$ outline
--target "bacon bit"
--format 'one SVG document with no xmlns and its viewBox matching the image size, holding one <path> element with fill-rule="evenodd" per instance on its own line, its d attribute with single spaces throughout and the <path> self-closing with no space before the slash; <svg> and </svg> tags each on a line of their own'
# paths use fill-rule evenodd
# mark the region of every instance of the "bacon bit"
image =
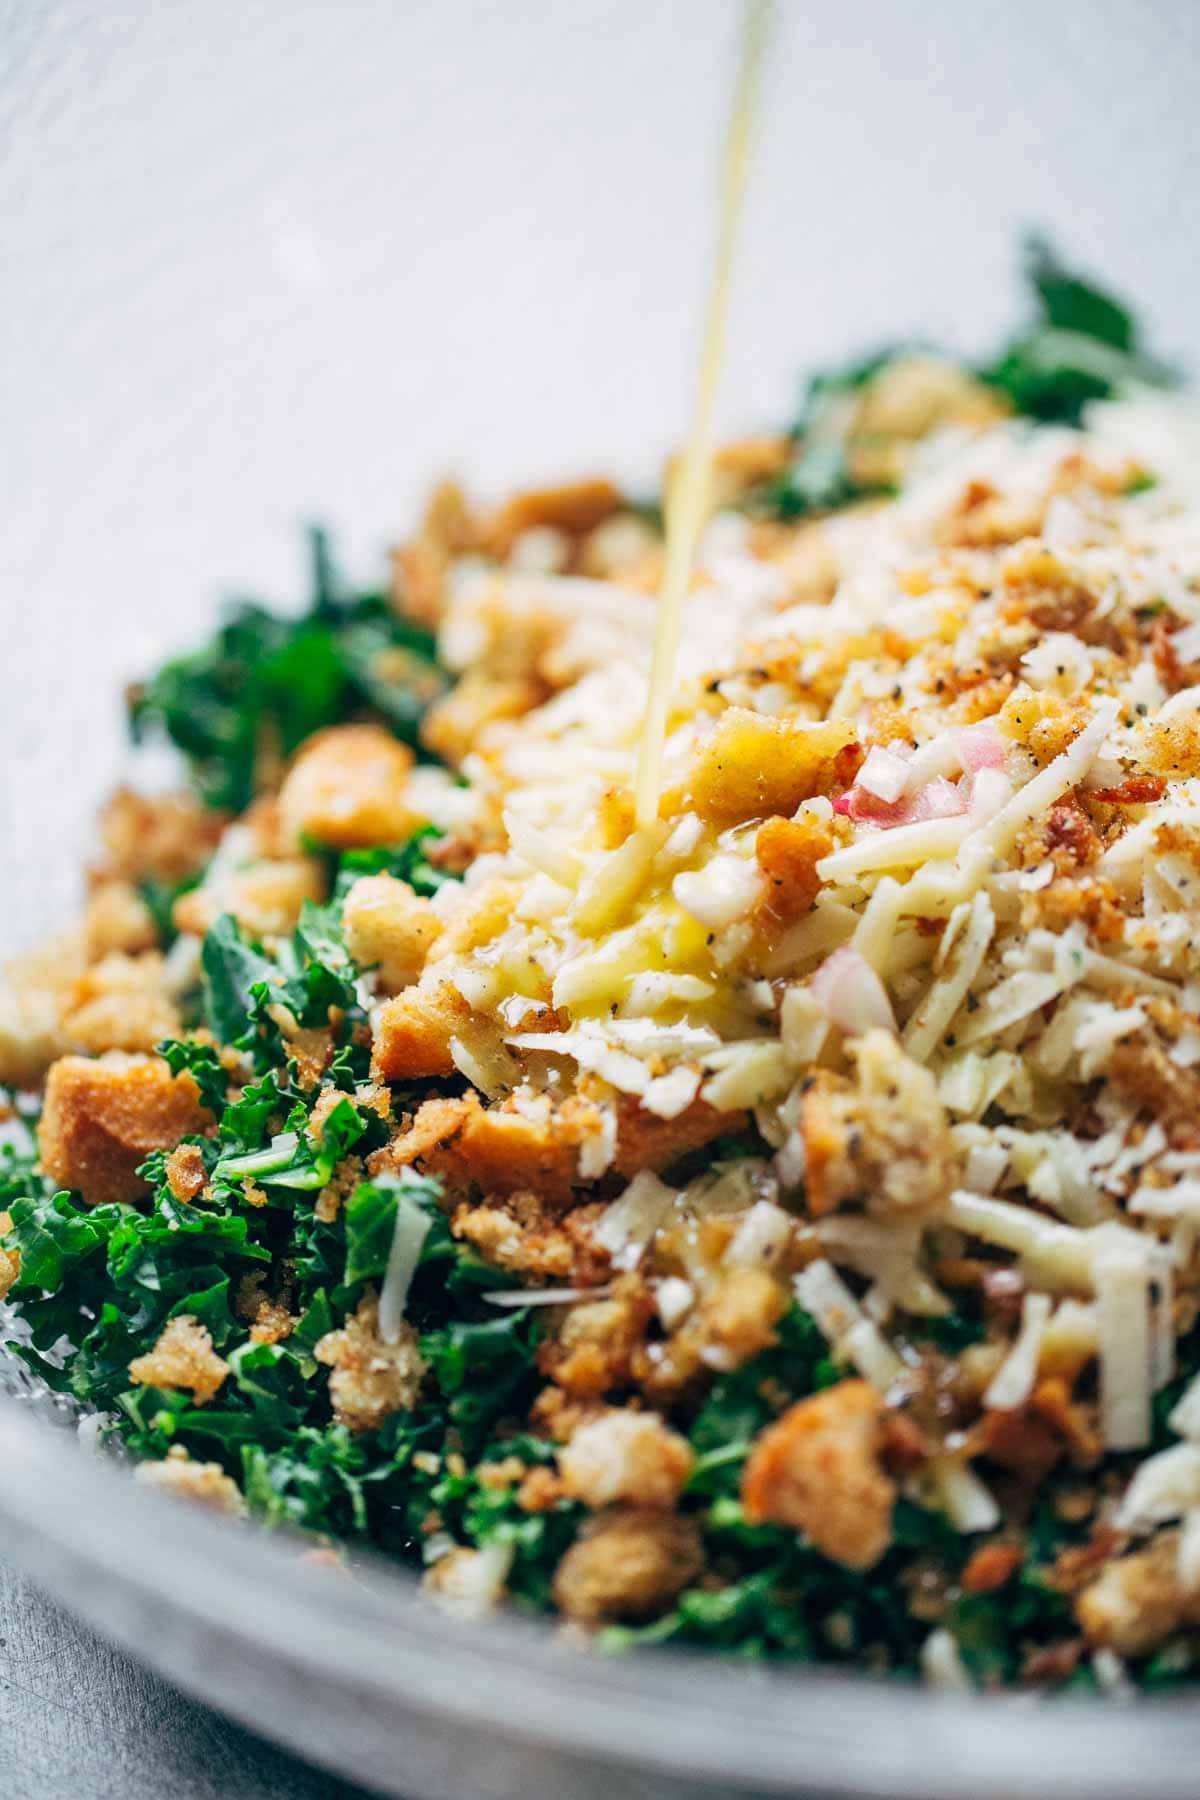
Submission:
<svg viewBox="0 0 1200 1800">
<path fill-rule="evenodd" d="M 1063 1377 L 1055 1376 L 1042 1381 L 1036 1387 L 1030 1401 L 1030 1409 L 1058 1432 L 1067 1444 L 1074 1461 L 1086 1467 L 1100 1461 L 1104 1446 L 1084 1407 L 1071 1399 L 1071 1387 Z"/>
<path fill-rule="evenodd" d="M 883 1461 L 891 1473 L 900 1475 L 908 1473 L 922 1464 L 933 1454 L 934 1447 L 925 1432 L 905 1413 L 889 1412 L 883 1418 L 881 1452 Z"/>
<path fill-rule="evenodd" d="M 1024 1552 L 1019 1545 L 993 1543 L 981 1547 L 972 1554 L 962 1574 L 962 1585 L 965 1591 L 971 1593 L 992 1592 L 1004 1586 L 1013 1577 L 1024 1561 Z"/>
<path fill-rule="evenodd" d="M 979 1430 L 981 1452 L 992 1460 L 1035 1486 L 1041 1483 L 1060 1459 L 1062 1448 L 1060 1440 L 1045 1422 L 1023 1410 L 1006 1411 L 990 1409 L 984 1413 Z"/>
<path fill-rule="evenodd" d="M 1020 1681 L 1034 1685 L 1055 1685 L 1067 1682 L 1075 1672 L 1085 1648 L 1084 1639 L 1065 1640 L 1036 1650 L 1028 1655 L 1020 1670 Z"/>
<path fill-rule="evenodd" d="M 1119 786 L 1090 790 L 1089 798 L 1094 801 L 1118 806 L 1152 804 L 1162 799 L 1166 791 L 1166 782 L 1161 776 L 1144 774 L 1127 777 Z"/>
</svg>

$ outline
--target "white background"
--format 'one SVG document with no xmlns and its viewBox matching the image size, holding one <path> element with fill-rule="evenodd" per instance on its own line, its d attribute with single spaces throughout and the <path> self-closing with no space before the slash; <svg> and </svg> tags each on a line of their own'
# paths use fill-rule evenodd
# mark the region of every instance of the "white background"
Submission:
<svg viewBox="0 0 1200 1800">
<path fill-rule="evenodd" d="M 454 466 L 488 493 L 530 478 L 604 467 L 647 482 L 684 420 L 709 232 L 714 154 L 729 85 L 736 12 L 731 0 L 107 0 L 0 0 L 0 600 L 4 628 L 0 701 L 0 935 L 11 943 L 65 912 L 93 804 L 118 767 L 120 685 L 162 650 L 204 629 L 222 589 L 295 595 L 299 519 L 328 519 L 354 574 L 372 573 L 432 474 Z M 1023 224 L 1045 225 L 1067 251 L 1138 298 L 1157 344 L 1200 361 L 1196 282 L 1200 6 L 1193 0 L 783 0 L 738 278 L 723 414 L 731 429 L 784 422 L 804 365 L 912 329 L 982 348 L 1014 320 L 1016 242 Z"/>
</svg>

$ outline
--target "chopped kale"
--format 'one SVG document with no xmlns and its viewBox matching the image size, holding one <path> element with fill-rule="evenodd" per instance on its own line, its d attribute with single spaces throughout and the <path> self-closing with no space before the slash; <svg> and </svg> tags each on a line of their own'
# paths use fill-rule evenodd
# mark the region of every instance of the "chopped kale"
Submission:
<svg viewBox="0 0 1200 1800">
<path fill-rule="evenodd" d="M 171 661 L 130 695 L 130 727 L 137 742 L 161 729 L 188 760 L 198 792 L 212 806 L 237 812 L 245 808 L 278 763 L 315 731 L 359 714 L 381 718 L 400 737 L 413 744 L 424 708 L 444 687 L 431 635 L 398 615 L 380 593 L 346 593 L 333 569 L 326 533 L 316 528 L 311 534 L 313 567 L 312 598 L 300 617 L 285 618 L 252 601 L 239 602 L 208 645 Z"/>
</svg>

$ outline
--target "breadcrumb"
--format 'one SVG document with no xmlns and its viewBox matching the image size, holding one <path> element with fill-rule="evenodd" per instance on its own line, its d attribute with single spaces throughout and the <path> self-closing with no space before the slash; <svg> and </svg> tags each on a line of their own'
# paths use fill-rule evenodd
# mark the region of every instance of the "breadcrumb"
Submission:
<svg viewBox="0 0 1200 1800">
<path fill-rule="evenodd" d="M 193 1462 L 183 1445 L 173 1445 L 163 1460 L 141 1462 L 134 1471 L 134 1478 L 143 1485 L 231 1516 L 243 1516 L 246 1511 L 245 1501 L 237 1485 L 216 1462 Z"/>
<path fill-rule="evenodd" d="M 193 1317 L 182 1314 L 169 1320 L 151 1351 L 130 1362 L 129 1375 L 135 1384 L 190 1391 L 197 1406 L 204 1406 L 216 1395 L 229 1373 L 229 1365 L 215 1352 L 210 1331 Z"/>
<path fill-rule="evenodd" d="M 664 1610 L 697 1575 L 704 1563 L 699 1530 L 695 1520 L 659 1510 L 620 1505 L 591 1519 L 558 1566 L 554 1580 L 554 1598 L 561 1611 L 570 1619 L 592 1626 L 605 1621 L 646 1619 Z"/>
<path fill-rule="evenodd" d="M 426 1367 L 418 1349 L 415 1330 L 406 1322 L 402 1322 L 396 1343 L 385 1342 L 378 1334 L 378 1297 L 368 1292 L 344 1327 L 324 1335 L 313 1350 L 318 1361 L 330 1367 L 329 1392 L 335 1418 L 354 1433 L 376 1429 L 393 1412 L 410 1409 L 416 1404 Z"/>
</svg>

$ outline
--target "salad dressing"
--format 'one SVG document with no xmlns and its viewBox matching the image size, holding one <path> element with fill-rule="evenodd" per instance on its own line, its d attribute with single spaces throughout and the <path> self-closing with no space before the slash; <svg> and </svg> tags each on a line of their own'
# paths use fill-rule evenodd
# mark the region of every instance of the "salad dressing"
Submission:
<svg viewBox="0 0 1200 1800">
<path fill-rule="evenodd" d="M 698 545 L 708 514 L 714 446 L 715 399 L 724 356 L 729 296 L 737 233 L 743 204 L 761 72 L 770 19 L 771 0 L 748 0 L 743 20 L 741 58 L 722 163 L 717 245 L 708 297 L 694 411 L 688 440 L 667 497 L 665 563 L 658 604 L 651 674 L 636 771 L 636 820 L 640 829 L 652 824 L 658 816 L 662 762 L 672 683 L 685 606 Z"/>
</svg>

